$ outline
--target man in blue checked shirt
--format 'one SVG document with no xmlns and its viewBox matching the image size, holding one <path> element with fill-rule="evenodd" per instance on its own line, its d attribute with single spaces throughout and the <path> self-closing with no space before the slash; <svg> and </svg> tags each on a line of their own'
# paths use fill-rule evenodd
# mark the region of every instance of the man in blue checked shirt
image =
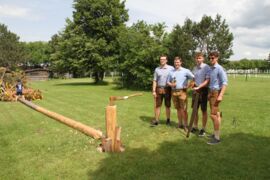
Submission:
<svg viewBox="0 0 270 180">
<path fill-rule="evenodd" d="M 219 53 L 217 52 L 211 52 L 209 55 L 210 62 L 212 66 L 211 65 L 210 75 L 209 90 L 209 94 L 208 96 L 210 104 L 211 112 L 211 118 L 213 122 L 214 126 L 214 134 L 210 137 L 212 138 L 207 144 L 213 145 L 216 144 L 220 143 L 220 132 L 221 116 L 221 112 L 219 108 L 219 104 L 223 99 L 224 92 L 225 94 L 226 86 L 228 85 L 228 81 L 226 73 L 221 65 L 218 64 Z"/>
<path fill-rule="evenodd" d="M 170 116 L 171 96 L 171 89 L 168 85 L 167 87 L 167 80 L 169 72 L 170 72 L 175 69 L 172 66 L 168 65 L 167 64 L 167 56 L 165 55 L 161 55 L 160 58 L 160 66 L 155 69 L 153 82 L 152 89 L 152 93 L 154 97 L 154 101 L 155 107 L 154 106 L 155 114 L 155 119 L 150 123 L 155 126 L 158 125 L 159 121 L 160 113 L 163 100 L 163 98 L 165 102 L 166 112 L 167 121 L 166 122 L 167 125 L 170 125 Z"/>
<path fill-rule="evenodd" d="M 195 134 L 198 130 L 199 132 L 199 137 L 200 136 L 204 136 L 206 127 L 208 113 L 207 115 L 208 90 L 208 85 L 210 77 L 210 67 L 206 64 L 204 62 L 204 54 L 200 52 L 197 52 L 195 56 L 196 65 L 193 69 L 193 73 L 195 77 L 194 79 L 195 83 L 195 85 L 193 89 L 194 90 L 192 96 L 192 108 L 193 106 L 195 101 L 195 97 L 196 93 L 199 93 L 199 99 L 197 108 L 201 107 L 202 115 L 202 127 L 203 128 L 199 131 L 198 127 L 198 111 L 195 117 L 195 118 L 192 130 L 190 131 Z"/>
<path fill-rule="evenodd" d="M 191 72 L 191 71 L 185 68 L 181 67 L 182 63 L 182 61 L 180 57 L 175 57 L 174 62 L 175 70 L 169 73 L 167 83 L 171 88 L 172 86 L 172 96 L 174 104 L 175 107 L 177 111 L 178 123 L 178 127 L 180 128 L 184 128 L 185 131 L 187 131 L 187 124 L 188 126 L 187 118 L 185 118 L 185 114 L 187 97 L 187 92 L 188 80 L 190 80 L 194 78 L 194 76 Z M 184 120 L 184 126 L 182 123 Z"/>
</svg>

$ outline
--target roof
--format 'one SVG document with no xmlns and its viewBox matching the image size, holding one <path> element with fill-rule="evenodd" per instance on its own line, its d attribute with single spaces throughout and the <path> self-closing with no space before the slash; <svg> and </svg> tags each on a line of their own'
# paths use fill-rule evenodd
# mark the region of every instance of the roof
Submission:
<svg viewBox="0 0 270 180">
<path fill-rule="evenodd" d="M 38 69 L 33 69 L 25 70 L 25 73 L 32 72 L 41 71 L 52 72 L 48 69 L 36 68 Z"/>
</svg>

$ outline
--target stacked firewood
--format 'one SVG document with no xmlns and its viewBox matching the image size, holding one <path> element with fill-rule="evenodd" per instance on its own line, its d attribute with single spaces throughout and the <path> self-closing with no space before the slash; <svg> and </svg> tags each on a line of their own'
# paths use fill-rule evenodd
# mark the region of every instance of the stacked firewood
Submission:
<svg viewBox="0 0 270 180">
<path fill-rule="evenodd" d="M 27 84 L 27 80 L 25 76 L 24 72 L 17 72 L 7 71 L 7 69 L 2 67 L 0 67 L 0 101 L 16 101 L 18 97 L 16 95 L 16 85 L 18 81 L 19 80 L 20 80 L 23 86 L 23 97 L 28 100 L 30 101 L 33 100 L 42 99 L 42 94 L 40 90 L 35 90 L 30 88 Z"/>
</svg>

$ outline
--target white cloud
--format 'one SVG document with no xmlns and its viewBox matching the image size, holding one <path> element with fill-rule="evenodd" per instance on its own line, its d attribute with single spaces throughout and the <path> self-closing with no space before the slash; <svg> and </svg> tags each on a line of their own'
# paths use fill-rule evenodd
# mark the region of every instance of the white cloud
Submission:
<svg viewBox="0 0 270 180">
<path fill-rule="evenodd" d="M 235 29 L 234 28 L 234 33 L 237 38 L 238 41 L 242 42 L 242 43 L 252 47 L 263 48 L 269 48 L 270 51 L 270 26 L 265 26 L 267 27 L 258 27 L 254 29 L 252 29 L 244 27 L 239 27 Z"/>
<path fill-rule="evenodd" d="M 249 51 L 247 51 L 243 53 L 244 55 L 248 57 L 251 56 L 252 53 Z"/>
<path fill-rule="evenodd" d="M 24 17 L 28 16 L 29 10 L 26 8 L 19 7 L 11 5 L 0 5 L 0 16 L 9 17 Z"/>
<path fill-rule="evenodd" d="M 0 5 L 0 18 L 11 18 L 15 19 L 15 18 L 19 19 L 23 19 L 27 20 L 36 21 L 41 19 L 39 15 L 34 14 L 34 12 L 29 8 L 21 7 L 16 5 L 6 4 L 4 5 Z"/>
<path fill-rule="evenodd" d="M 209 15 L 213 17 L 219 14 L 224 18 L 229 25 L 232 33 L 234 34 L 234 47 L 233 45 L 234 55 L 230 58 L 235 59 L 240 59 L 248 56 L 251 58 L 261 58 L 264 54 L 268 54 L 270 50 L 270 23 L 269 19 L 270 15 L 270 0 L 262 0 L 258 1 L 250 0 L 203 0 L 159 0 L 128 0 L 125 5 L 129 8 L 130 20 L 129 24 L 138 20 L 144 20 L 149 23 L 164 22 L 171 30 L 173 25 L 178 24 L 182 25 L 187 17 L 195 21 L 199 21 L 203 15 Z"/>
<path fill-rule="evenodd" d="M 253 1 L 255 0 L 246 0 L 245 4 L 243 4 L 243 7 L 236 12 L 236 16 L 232 19 L 232 26 L 235 27 L 240 27 L 238 26 L 245 27 L 254 28 L 268 26 L 270 25 L 269 16 L 270 18 L 270 4 L 269 0 Z"/>
<path fill-rule="evenodd" d="M 258 57 L 265 59 L 267 59 L 267 58 L 269 54 L 269 52 L 260 52 L 259 54 L 258 52 Z"/>
</svg>

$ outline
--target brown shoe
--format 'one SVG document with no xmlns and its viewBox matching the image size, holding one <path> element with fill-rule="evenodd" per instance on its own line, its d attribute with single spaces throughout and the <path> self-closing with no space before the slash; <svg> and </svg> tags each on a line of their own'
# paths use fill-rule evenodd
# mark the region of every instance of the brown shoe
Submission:
<svg viewBox="0 0 270 180">
<path fill-rule="evenodd" d="M 151 125 L 153 126 L 157 126 L 158 125 L 158 121 L 156 120 L 152 120 Z"/>
<path fill-rule="evenodd" d="M 178 124 L 178 128 L 183 129 L 184 129 L 184 126 L 182 124 Z"/>
</svg>

